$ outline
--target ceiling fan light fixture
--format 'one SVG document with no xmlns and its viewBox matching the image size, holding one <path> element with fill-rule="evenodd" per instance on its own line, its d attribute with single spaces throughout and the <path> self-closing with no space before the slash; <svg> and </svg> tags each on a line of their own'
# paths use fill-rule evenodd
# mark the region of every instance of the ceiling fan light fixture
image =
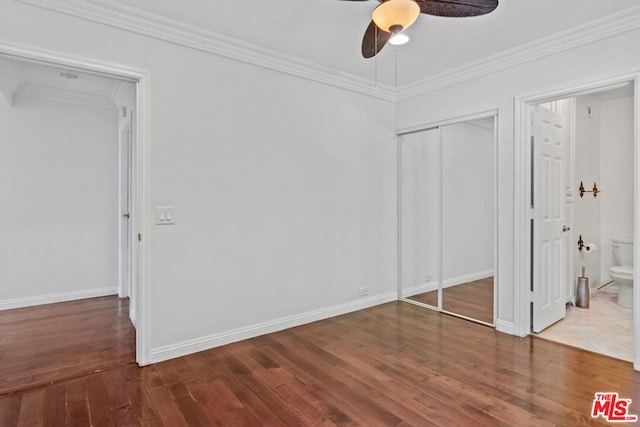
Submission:
<svg viewBox="0 0 640 427">
<path fill-rule="evenodd" d="M 382 3 L 373 11 L 372 18 L 377 27 L 386 32 L 391 33 L 396 33 L 405 30 L 415 22 L 420 13 L 420 6 L 413 0 L 389 0 Z"/>
<path fill-rule="evenodd" d="M 392 44 L 393 45 L 403 45 L 407 43 L 410 39 L 405 33 L 401 32 L 397 33 L 395 33 L 389 38 L 388 43 Z"/>
</svg>

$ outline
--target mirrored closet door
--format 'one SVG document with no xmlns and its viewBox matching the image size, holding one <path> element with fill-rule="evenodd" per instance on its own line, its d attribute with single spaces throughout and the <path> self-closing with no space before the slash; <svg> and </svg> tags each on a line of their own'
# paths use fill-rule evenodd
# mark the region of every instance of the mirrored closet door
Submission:
<svg viewBox="0 0 640 427">
<path fill-rule="evenodd" d="M 439 305 L 439 291 L 441 264 L 441 226 L 442 218 L 441 199 L 442 155 L 441 132 L 440 128 L 435 128 L 400 136 L 400 192 L 401 196 L 400 211 L 401 276 L 402 290 L 401 296 L 437 309 Z"/>
<path fill-rule="evenodd" d="M 495 207 L 495 116 L 490 115 L 400 135 L 399 143 L 399 183 L 400 203 L 399 228 L 401 297 L 407 301 L 493 326 L 495 317 Z"/>
</svg>

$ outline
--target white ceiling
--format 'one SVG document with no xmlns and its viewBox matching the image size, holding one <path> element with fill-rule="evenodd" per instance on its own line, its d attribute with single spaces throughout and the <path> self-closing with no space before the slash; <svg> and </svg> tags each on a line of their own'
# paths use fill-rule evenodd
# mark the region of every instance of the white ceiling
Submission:
<svg viewBox="0 0 640 427">
<path fill-rule="evenodd" d="M 471 18 L 443 18 L 424 15 L 407 31 L 411 38 L 410 43 L 400 47 L 386 46 L 376 59 L 363 59 L 360 53 L 361 39 L 377 1 L 355 2 L 332 0 L 220 0 L 213 1 L 195 0 L 110 0 L 109 3 L 121 5 L 181 22 L 247 43 L 343 72 L 393 85 L 403 86 L 486 57 L 638 5 L 638 0 L 501 0 L 497 9 L 489 15 Z"/>
</svg>

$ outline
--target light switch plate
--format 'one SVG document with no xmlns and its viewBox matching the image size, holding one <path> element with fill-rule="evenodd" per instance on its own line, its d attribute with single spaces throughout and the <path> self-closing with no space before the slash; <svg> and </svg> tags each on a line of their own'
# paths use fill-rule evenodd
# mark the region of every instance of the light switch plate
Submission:
<svg viewBox="0 0 640 427">
<path fill-rule="evenodd" d="M 159 206 L 155 208 L 155 221 L 156 225 L 175 225 L 175 207 L 171 206 Z"/>
</svg>

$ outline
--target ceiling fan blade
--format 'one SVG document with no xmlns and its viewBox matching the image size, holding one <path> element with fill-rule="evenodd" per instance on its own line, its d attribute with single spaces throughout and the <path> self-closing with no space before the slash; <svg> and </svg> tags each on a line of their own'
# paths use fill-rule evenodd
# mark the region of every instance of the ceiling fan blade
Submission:
<svg viewBox="0 0 640 427">
<path fill-rule="evenodd" d="M 362 42 L 362 54 L 364 58 L 371 58 L 380 52 L 390 38 L 391 34 L 381 30 L 377 27 L 373 21 L 371 21 L 364 34 Z"/>
<path fill-rule="evenodd" d="M 489 13 L 496 9 L 498 5 L 498 0 L 417 0 L 422 13 L 436 16 L 449 17 L 468 17 L 484 15 Z"/>
</svg>

